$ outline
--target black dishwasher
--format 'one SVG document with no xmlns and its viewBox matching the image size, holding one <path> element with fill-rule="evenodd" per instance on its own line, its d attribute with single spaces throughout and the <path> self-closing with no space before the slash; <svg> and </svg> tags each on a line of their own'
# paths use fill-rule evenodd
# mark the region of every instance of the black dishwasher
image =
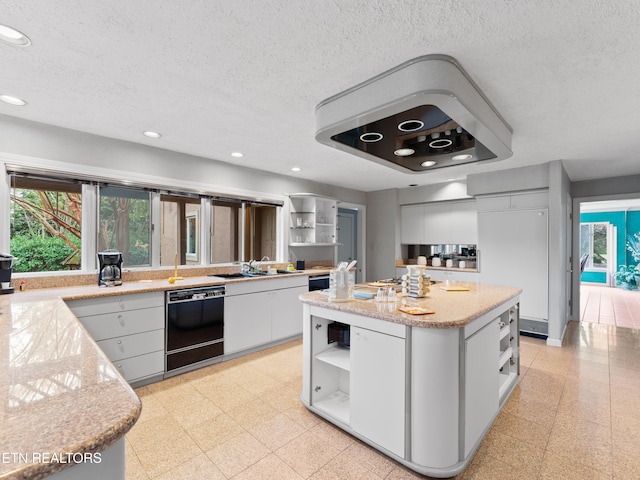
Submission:
<svg viewBox="0 0 640 480">
<path fill-rule="evenodd" d="M 166 292 L 166 372 L 197 364 L 224 354 L 224 304 L 225 286 L 219 286 L 170 291 Z"/>
</svg>

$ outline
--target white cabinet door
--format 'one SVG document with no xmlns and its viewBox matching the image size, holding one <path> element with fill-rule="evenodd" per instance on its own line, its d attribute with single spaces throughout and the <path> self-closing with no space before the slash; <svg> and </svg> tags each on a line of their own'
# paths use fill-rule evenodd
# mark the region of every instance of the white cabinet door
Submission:
<svg viewBox="0 0 640 480">
<path fill-rule="evenodd" d="M 496 319 L 465 340 L 465 417 L 464 421 L 465 435 L 465 458 L 471 450 L 498 411 L 499 403 L 499 375 L 498 371 L 499 347 L 499 330 L 498 319 Z"/>
<path fill-rule="evenodd" d="M 424 216 L 424 205 L 406 205 L 401 207 L 401 243 L 406 244 L 421 244 L 425 243 L 424 234 L 425 223 Z"/>
<path fill-rule="evenodd" d="M 224 353 L 229 354 L 263 344 L 269 343 L 271 339 L 271 310 L 265 307 L 270 304 L 269 291 L 250 294 L 225 297 Z"/>
<path fill-rule="evenodd" d="M 450 230 L 450 243 L 455 244 L 477 244 L 477 211 L 475 201 L 468 202 L 451 203 Z"/>
<path fill-rule="evenodd" d="M 288 288 L 271 292 L 270 304 L 271 308 L 271 336 L 273 341 L 301 334 L 303 326 L 303 313 L 302 302 L 298 299 L 299 295 L 308 291 L 308 287 Z"/>
<path fill-rule="evenodd" d="M 548 320 L 548 213 L 546 209 L 538 210 L 513 210 L 502 212 L 483 212 L 478 214 L 479 239 L 478 243 L 480 282 L 485 283 L 518 287 L 523 290 L 520 299 L 520 317 L 538 320 Z"/>
<path fill-rule="evenodd" d="M 351 357 L 350 390 L 351 426 L 353 430 L 400 457 L 404 457 L 405 417 L 405 339 L 357 327 L 351 326 Z"/>
<path fill-rule="evenodd" d="M 451 206 L 444 203 L 442 204 L 431 204 L 425 206 L 425 227 L 424 244 L 448 244 L 452 243 L 451 230 L 452 223 L 451 214 Z"/>
</svg>

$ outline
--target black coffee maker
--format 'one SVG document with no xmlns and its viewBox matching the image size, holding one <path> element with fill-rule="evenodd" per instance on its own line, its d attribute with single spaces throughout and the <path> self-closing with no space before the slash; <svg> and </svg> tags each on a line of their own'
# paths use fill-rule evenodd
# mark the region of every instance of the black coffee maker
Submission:
<svg viewBox="0 0 640 480">
<path fill-rule="evenodd" d="M 15 257 L 7 254 L 0 254 L 0 294 L 5 294 L 14 293 L 14 287 L 11 287 L 10 283 L 11 281 L 12 268 Z"/>
<path fill-rule="evenodd" d="M 98 283 L 99 286 L 114 286 L 122 284 L 122 263 L 123 261 L 121 252 L 115 251 L 106 251 L 102 252 L 98 252 L 97 254 L 99 262 Z"/>
</svg>

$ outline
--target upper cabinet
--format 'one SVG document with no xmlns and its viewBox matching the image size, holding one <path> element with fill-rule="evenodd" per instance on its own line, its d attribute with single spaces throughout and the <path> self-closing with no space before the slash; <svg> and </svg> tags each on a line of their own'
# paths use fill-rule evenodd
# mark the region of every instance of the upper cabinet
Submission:
<svg viewBox="0 0 640 480">
<path fill-rule="evenodd" d="M 477 208 L 478 212 L 504 211 L 513 210 L 535 209 L 548 207 L 548 193 L 545 191 L 534 192 L 508 195 L 502 195 L 478 197 L 477 202 Z"/>
<path fill-rule="evenodd" d="M 406 244 L 477 244 L 477 213 L 474 199 L 469 201 L 453 202 L 401 206 L 401 243 Z"/>
<path fill-rule="evenodd" d="M 307 194 L 290 195 L 291 208 L 290 213 L 290 246 L 331 246 L 336 245 L 337 204 L 336 200 Z"/>
</svg>

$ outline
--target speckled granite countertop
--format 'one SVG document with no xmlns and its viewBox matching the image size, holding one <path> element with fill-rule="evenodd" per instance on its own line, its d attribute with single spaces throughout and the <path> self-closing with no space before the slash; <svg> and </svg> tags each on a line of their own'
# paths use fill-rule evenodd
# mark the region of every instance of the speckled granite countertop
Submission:
<svg viewBox="0 0 640 480">
<path fill-rule="evenodd" d="M 470 291 L 443 291 L 438 284 L 431 286 L 429 294 L 424 298 L 400 297 L 397 302 L 390 302 L 380 303 L 373 299 L 364 300 L 356 299 L 343 303 L 336 303 L 330 302 L 327 294 L 315 291 L 300 295 L 301 301 L 309 304 L 410 326 L 424 328 L 461 328 L 487 312 L 517 297 L 522 292 L 519 288 L 462 282 L 456 282 L 452 285 L 467 287 Z M 397 309 L 404 304 L 421 307 L 435 311 L 433 314 L 413 315 L 402 312 Z"/>
<path fill-rule="evenodd" d="M 84 286 L 36 289 L 0 296 L 0 415 L 0 480 L 40 479 L 73 465 L 69 463 L 46 462 L 39 459 L 55 455 L 64 458 L 68 454 L 101 452 L 131 430 L 141 412 L 140 400 L 63 301 L 69 300 L 197 287 L 234 282 L 260 281 L 264 278 L 284 278 L 294 275 L 307 275 L 320 272 L 315 269 L 302 272 L 255 278 L 225 279 L 210 276 L 189 277 L 171 284 L 166 279 L 149 281 L 127 282 L 115 287 Z"/>
<path fill-rule="evenodd" d="M 53 462 L 44 460 L 45 456 L 100 452 L 110 446 L 133 426 L 140 414 L 141 404 L 139 399 L 61 299 L 52 296 L 43 300 L 17 294 L 0 296 L 0 389 L 2 420 L 0 424 L 0 479 L 41 479 L 70 466 L 73 462 Z"/>
</svg>

